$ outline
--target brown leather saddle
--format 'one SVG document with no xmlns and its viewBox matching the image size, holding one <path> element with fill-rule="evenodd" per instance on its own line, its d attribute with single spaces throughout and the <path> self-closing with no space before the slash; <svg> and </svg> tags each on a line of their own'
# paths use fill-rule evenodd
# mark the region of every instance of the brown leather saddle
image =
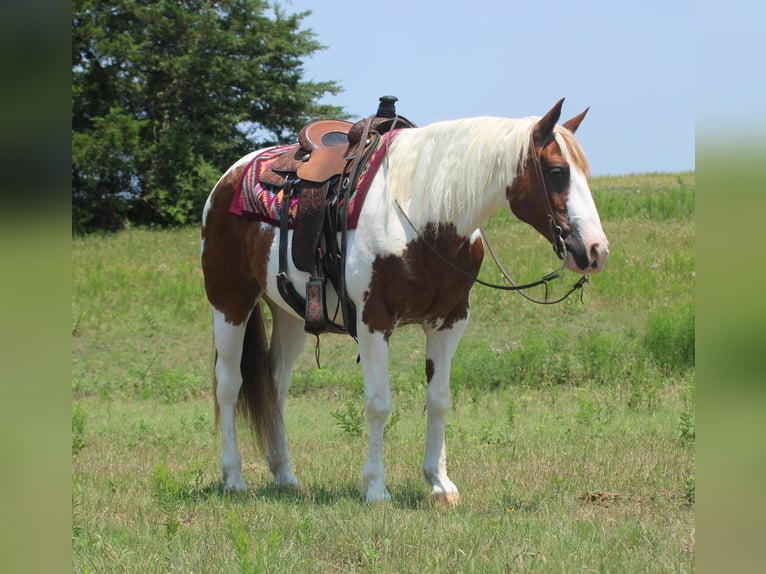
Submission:
<svg viewBox="0 0 766 574">
<path fill-rule="evenodd" d="M 355 308 L 346 296 L 344 279 L 346 226 L 337 206 L 345 204 L 355 189 L 360 175 L 380 137 L 388 131 L 416 126 L 395 112 L 395 96 L 383 96 L 375 115 L 354 123 L 341 120 L 326 119 L 310 122 L 301 129 L 298 143 L 292 145 L 261 175 L 260 182 L 281 189 L 285 196 L 280 221 L 280 233 L 278 286 L 281 294 L 294 310 L 306 320 L 305 331 L 316 334 L 329 331 L 346 332 L 356 337 Z M 301 296 L 287 278 L 287 208 L 297 195 L 298 205 L 293 224 L 292 259 L 297 269 L 311 274 L 306 287 L 306 297 Z M 340 296 L 344 327 L 327 318 L 324 289 L 328 278 Z M 340 232 L 342 238 L 339 246 L 337 237 Z"/>
<path fill-rule="evenodd" d="M 299 143 L 294 144 L 273 163 L 271 167 L 262 174 L 261 182 L 281 188 L 287 175 L 294 174 L 303 181 L 322 183 L 341 173 L 346 162 L 346 158 L 349 147 L 348 133 L 354 124 L 341 120 L 318 120 L 308 124 L 301 129 L 299 136 Z"/>
</svg>

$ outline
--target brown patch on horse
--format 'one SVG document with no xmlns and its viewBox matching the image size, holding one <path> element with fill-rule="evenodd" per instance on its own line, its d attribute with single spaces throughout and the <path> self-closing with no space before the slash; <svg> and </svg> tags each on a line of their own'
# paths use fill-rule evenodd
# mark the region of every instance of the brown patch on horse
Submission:
<svg viewBox="0 0 766 574">
<path fill-rule="evenodd" d="M 433 360 L 427 358 L 425 368 L 426 372 L 427 382 L 428 384 L 432 380 L 434 373 L 434 365 Z"/>
<path fill-rule="evenodd" d="M 207 297 L 212 306 L 224 314 L 226 321 L 236 325 L 243 323 L 248 317 L 257 299 L 265 289 L 270 249 L 275 236 L 274 229 L 261 226 L 258 222 L 237 216 L 228 211 L 233 195 L 237 191 L 244 166 L 230 172 L 216 187 L 211 198 L 211 206 L 201 232 L 205 247 L 201 257 Z"/>
<path fill-rule="evenodd" d="M 574 135 L 573 131 L 566 129 L 558 129 L 557 134 L 563 139 L 570 157 L 570 161 L 578 167 L 582 171 L 586 178 L 590 178 L 590 164 L 582 148 Z"/>
<path fill-rule="evenodd" d="M 567 210 L 567 203 L 569 188 L 569 176 L 561 179 L 552 177 L 549 170 L 553 168 L 562 168 L 567 174 L 570 166 L 557 141 L 553 139 L 543 148 L 536 144 L 533 152 L 531 148 L 520 173 L 506 189 L 506 193 L 511 210 L 519 219 L 532 226 L 549 241 L 553 240 L 547 214 L 534 164 L 532 153 L 538 153 L 555 218 L 558 225 L 566 231 L 570 228 Z M 570 132 L 565 138 L 568 146 L 568 138 L 575 139 Z M 564 135 L 564 130 L 558 130 L 559 134 Z M 583 153 L 577 161 L 584 159 Z M 589 170 L 586 159 L 585 168 Z M 577 164 L 582 170 L 582 164 Z M 576 148 L 581 151 L 578 144 Z"/>
<path fill-rule="evenodd" d="M 471 243 L 469 239 L 458 235 L 453 224 L 428 224 L 419 237 L 408 243 L 401 255 L 380 256 L 373 262 L 370 286 L 365 295 L 361 321 L 373 332 L 382 332 L 387 341 L 396 326 L 431 321 L 440 324 L 439 329 L 449 329 L 456 321 L 464 319 L 468 316 L 470 290 L 473 284 L 473 280 L 446 264 L 427 246 L 426 242 L 470 276 L 477 276 L 483 258 L 484 250 L 480 238 Z"/>
</svg>

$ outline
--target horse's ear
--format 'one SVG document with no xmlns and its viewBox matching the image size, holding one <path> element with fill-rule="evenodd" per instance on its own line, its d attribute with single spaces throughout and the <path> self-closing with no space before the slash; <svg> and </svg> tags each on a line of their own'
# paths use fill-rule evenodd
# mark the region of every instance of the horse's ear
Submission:
<svg viewBox="0 0 766 574">
<path fill-rule="evenodd" d="M 533 140 L 536 145 L 543 145 L 551 137 L 554 128 L 558 120 L 559 120 L 564 99 L 563 98 L 557 102 L 546 115 L 542 117 L 534 127 L 533 136 Z"/>
<path fill-rule="evenodd" d="M 574 133 L 577 129 L 589 110 L 589 106 L 580 114 L 563 123 L 562 126 L 567 129 Z"/>
</svg>

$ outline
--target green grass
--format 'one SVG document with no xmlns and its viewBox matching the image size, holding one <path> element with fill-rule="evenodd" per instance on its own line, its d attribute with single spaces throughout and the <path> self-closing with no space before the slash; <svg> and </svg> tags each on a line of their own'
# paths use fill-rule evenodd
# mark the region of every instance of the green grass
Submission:
<svg viewBox="0 0 766 574">
<path fill-rule="evenodd" d="M 560 386 L 549 389 L 515 388 L 482 395 L 476 401 L 460 396 L 448 427 L 452 477 L 462 487 L 463 501 L 457 509 L 436 508 L 420 475 L 425 422 L 420 397 L 398 397 L 400 419 L 387 435 L 386 454 L 388 484 L 395 500 L 389 507 L 367 507 L 360 489 L 359 475 L 365 452 L 365 437 L 352 437 L 338 427 L 330 413 L 344 404 L 330 393 L 293 398 L 287 413 L 295 466 L 303 485 L 298 493 L 278 492 L 273 486 L 262 461 L 248 448 L 244 448 L 245 476 L 252 490 L 246 495 L 227 496 L 222 491 L 218 475 L 218 444 L 209 401 L 195 399 L 181 403 L 84 400 L 81 407 L 89 414 L 90 444 L 75 457 L 77 515 L 73 543 L 76 571 L 168 571 L 236 572 L 241 564 L 262 564 L 260 571 L 283 572 L 413 571 L 504 572 L 516 565 L 540 571 L 587 570 L 652 571 L 691 571 L 693 566 L 693 507 L 688 498 L 687 480 L 693 476 L 692 450 L 680 431 L 678 414 L 685 404 L 683 384 L 665 387 L 659 408 L 634 410 L 617 394 L 605 389 Z"/>
<path fill-rule="evenodd" d="M 387 482 L 395 501 L 387 506 L 366 506 L 360 487 L 367 433 L 361 414 L 363 383 L 352 340 L 340 336 L 321 337 L 321 369 L 316 368 L 312 344 L 299 359 L 286 415 L 294 466 L 303 488 L 294 494 L 276 490 L 245 432 L 241 437 L 248 495 L 225 496 L 219 480 L 220 436 L 215 432 L 211 390 L 212 334 L 199 265 L 197 229 L 153 231 L 129 230 L 110 236 L 92 236 L 73 239 L 72 336 L 72 544 L 76 572 L 329 572 L 692 571 L 694 567 L 695 436 L 694 405 L 694 173 L 597 178 L 591 183 L 611 248 L 607 270 L 585 285 L 584 305 L 574 298 L 554 307 L 534 306 L 516 295 L 476 287 L 472 293 L 472 320 L 453 364 L 453 404 L 447 427 L 450 475 L 462 491 L 459 508 L 436 508 L 420 475 L 425 434 L 424 340 L 418 328 L 398 329 L 391 341 L 394 412 L 386 433 Z M 501 258 L 520 281 L 538 278 L 556 265 L 549 245 L 506 213 L 499 213 L 486 225 Z M 501 281 L 488 260 L 481 271 L 486 279 Z M 555 290 L 561 292 L 577 279 L 568 272 Z"/>
</svg>

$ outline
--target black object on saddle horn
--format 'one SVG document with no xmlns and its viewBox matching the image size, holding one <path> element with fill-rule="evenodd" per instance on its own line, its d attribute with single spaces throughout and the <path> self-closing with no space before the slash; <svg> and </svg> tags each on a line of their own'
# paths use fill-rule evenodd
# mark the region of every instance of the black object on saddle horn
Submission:
<svg viewBox="0 0 766 574">
<path fill-rule="evenodd" d="M 377 117 L 394 118 L 396 115 L 395 103 L 399 100 L 396 96 L 388 95 L 390 96 L 383 96 L 379 98 L 379 105 L 376 114 Z"/>
</svg>

